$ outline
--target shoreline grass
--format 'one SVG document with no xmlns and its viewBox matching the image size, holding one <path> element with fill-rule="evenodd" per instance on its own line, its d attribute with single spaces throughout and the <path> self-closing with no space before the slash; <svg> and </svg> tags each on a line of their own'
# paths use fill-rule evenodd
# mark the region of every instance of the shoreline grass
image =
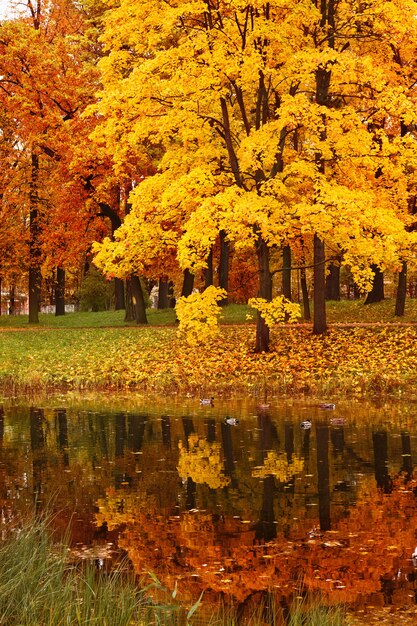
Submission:
<svg viewBox="0 0 417 626">
<path fill-rule="evenodd" d="M 206 604 L 202 596 L 190 607 L 181 605 L 181 598 L 162 586 L 155 576 L 150 575 L 150 584 L 140 588 L 137 580 L 126 564 L 109 572 L 99 569 L 92 563 L 77 563 L 72 560 L 68 540 L 53 541 L 53 518 L 32 516 L 19 524 L 3 524 L 0 545 L 0 623 L 4 626 L 81 626 L 87 624 L 101 626 L 186 626 L 202 624 L 209 626 L 264 626 L 268 624 L 278 626 L 345 626 L 346 622 L 346 609 L 342 606 L 328 606 L 317 597 L 307 602 L 305 597 L 301 598 L 295 589 L 288 603 L 278 603 L 274 594 L 267 594 L 242 615 L 240 609 L 214 600 Z"/>
</svg>

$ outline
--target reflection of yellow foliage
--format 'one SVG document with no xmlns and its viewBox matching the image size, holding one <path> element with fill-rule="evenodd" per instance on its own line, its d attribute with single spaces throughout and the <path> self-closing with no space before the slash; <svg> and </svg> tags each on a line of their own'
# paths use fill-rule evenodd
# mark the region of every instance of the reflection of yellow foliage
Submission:
<svg viewBox="0 0 417 626">
<path fill-rule="evenodd" d="M 210 443 L 194 434 L 188 437 L 188 450 L 184 448 L 181 440 L 179 443 L 179 456 L 178 469 L 179 475 L 183 478 L 191 477 L 198 484 L 206 483 L 210 488 L 215 489 L 227 486 L 231 480 L 223 474 L 223 465 L 220 453 L 220 444 L 214 442 Z"/>
<path fill-rule="evenodd" d="M 110 531 L 122 524 L 133 524 L 137 521 L 139 514 L 142 509 L 150 510 L 155 508 L 154 498 L 148 494 L 144 493 L 134 493 L 122 491 L 118 491 L 113 488 L 106 489 L 106 496 L 97 500 L 97 505 L 99 510 L 96 515 L 96 525 L 99 526 L 106 522 Z"/>
<path fill-rule="evenodd" d="M 284 482 L 288 481 L 293 475 L 300 473 L 303 469 L 304 461 L 296 456 L 293 456 L 292 461 L 289 463 L 285 455 L 283 454 L 278 455 L 275 451 L 269 451 L 265 460 L 264 465 L 256 468 L 252 472 L 252 476 L 256 478 L 263 478 L 269 475 L 275 476 L 279 481 Z"/>
</svg>

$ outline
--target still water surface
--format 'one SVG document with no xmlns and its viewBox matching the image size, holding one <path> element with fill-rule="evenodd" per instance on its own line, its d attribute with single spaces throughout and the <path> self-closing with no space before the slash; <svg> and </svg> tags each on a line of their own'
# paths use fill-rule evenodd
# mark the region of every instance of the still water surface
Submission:
<svg viewBox="0 0 417 626">
<path fill-rule="evenodd" d="M 417 405 L 341 401 L 334 410 L 320 408 L 319 402 L 277 402 L 259 408 L 253 400 L 215 401 L 213 406 L 200 406 L 199 400 L 142 397 L 81 399 L 64 396 L 30 405 L 16 401 L 4 401 L 0 410 L 0 506 L 3 521 L 11 518 L 34 502 L 39 510 L 51 504 L 57 513 L 54 524 L 64 530 L 72 520 L 72 559 L 92 558 L 98 567 L 108 569 L 125 554 L 138 574 L 153 572 L 171 590 L 178 586 L 178 594 L 186 603 L 196 599 L 205 590 L 205 602 L 220 596 L 233 598 L 236 605 L 270 589 L 285 597 L 303 580 L 306 589 L 323 591 L 334 602 L 348 602 L 357 608 L 388 605 L 410 607 L 417 602 L 417 559 L 411 558 L 417 545 L 417 475 L 413 469 L 417 458 Z"/>
</svg>

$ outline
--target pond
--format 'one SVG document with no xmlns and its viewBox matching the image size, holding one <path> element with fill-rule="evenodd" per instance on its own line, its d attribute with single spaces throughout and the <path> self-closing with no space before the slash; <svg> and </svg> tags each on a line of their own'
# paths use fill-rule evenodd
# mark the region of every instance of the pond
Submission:
<svg viewBox="0 0 417 626">
<path fill-rule="evenodd" d="M 201 406 L 198 398 L 129 397 L 54 397 L 33 403 L 5 400 L 0 408 L 0 504 L 2 524 L 35 503 L 36 509 L 54 509 L 54 526 L 64 531 L 71 521 L 71 554 L 73 559 L 92 559 L 98 568 L 109 569 L 125 555 L 137 574 L 154 573 L 166 588 L 175 589 L 184 602 L 195 601 L 204 589 L 206 603 L 221 596 L 241 605 L 271 589 L 284 599 L 302 583 L 304 590 L 319 591 L 333 603 L 346 602 L 360 612 L 374 606 L 411 607 L 417 603 L 417 557 L 412 557 L 417 545 L 417 476 L 413 470 L 417 452 L 417 405 L 402 403 L 339 402 L 334 408 L 322 408 L 319 401 L 291 402 L 271 401 L 267 407 L 251 399 L 215 400 L 212 405 Z"/>
</svg>

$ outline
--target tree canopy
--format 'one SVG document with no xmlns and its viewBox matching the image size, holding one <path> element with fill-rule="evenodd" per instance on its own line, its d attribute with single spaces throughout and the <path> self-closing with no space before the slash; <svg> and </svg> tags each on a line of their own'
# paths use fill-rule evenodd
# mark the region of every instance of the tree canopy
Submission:
<svg viewBox="0 0 417 626">
<path fill-rule="evenodd" d="M 301 0 L 262 2 L 200 0 L 144 3 L 137 0 L 68 2 L 26 0 L 27 12 L 1 23 L 1 97 L 5 112 L 2 123 L 2 160 L 7 166 L 2 184 L 2 211 L 13 214 L 13 201 L 6 198 L 19 163 L 28 162 L 19 190 L 26 184 L 26 209 L 31 216 L 28 266 L 48 267 L 74 264 L 94 243 L 95 263 L 109 278 L 127 279 L 138 272 L 150 281 L 172 280 L 179 296 L 183 271 L 193 275 L 200 290 L 214 280 L 207 278 L 214 257 L 222 268 L 214 285 L 227 290 L 229 269 L 224 254 L 233 256 L 233 272 L 245 271 L 249 258 L 259 277 L 259 297 L 256 351 L 268 351 L 270 321 L 261 313 L 280 292 L 276 279 L 284 269 L 283 253 L 290 250 L 292 267 L 313 268 L 315 333 L 326 331 L 324 284 L 328 266 L 333 263 L 347 267 L 359 288 L 369 291 L 375 271 L 400 271 L 403 263 L 414 264 L 415 249 L 414 214 L 416 191 L 415 83 L 416 7 L 412 0 L 324 1 Z M 77 225 L 77 238 L 67 233 Z M 110 216 L 111 228 L 102 221 Z"/>
</svg>

